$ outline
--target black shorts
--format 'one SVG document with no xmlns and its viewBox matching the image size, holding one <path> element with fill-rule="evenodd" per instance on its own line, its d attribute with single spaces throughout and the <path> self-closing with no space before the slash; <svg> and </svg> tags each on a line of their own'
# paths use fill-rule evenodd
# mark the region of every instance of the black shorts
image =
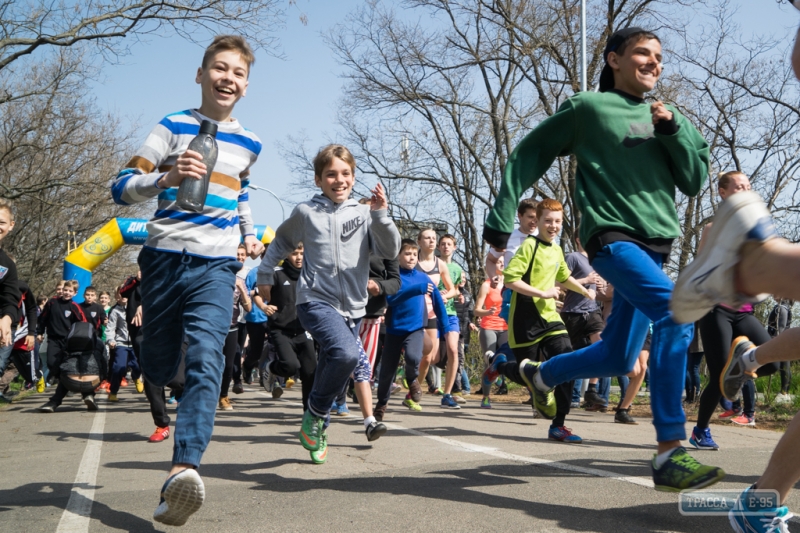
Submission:
<svg viewBox="0 0 800 533">
<path fill-rule="evenodd" d="M 562 320 L 564 321 L 573 348 L 576 350 L 583 348 L 591 344 L 589 337 L 593 334 L 602 332 L 605 325 L 602 315 L 602 311 L 599 309 L 589 313 L 561 313 Z"/>
<path fill-rule="evenodd" d="M 649 352 L 651 348 L 651 340 L 652 334 L 649 330 L 648 333 L 643 345 L 642 350 L 643 351 L 647 351 Z"/>
<path fill-rule="evenodd" d="M 542 362 L 546 361 L 560 354 L 572 352 L 573 348 L 567 334 L 561 335 L 554 335 L 544 338 L 538 343 L 528 346 L 511 349 L 517 362 L 520 363 L 525 359 Z"/>
<path fill-rule="evenodd" d="M 429 318 L 425 326 L 424 325 L 424 329 L 434 329 L 434 330 L 438 328 L 437 323 L 437 319 L 435 318 Z"/>
</svg>

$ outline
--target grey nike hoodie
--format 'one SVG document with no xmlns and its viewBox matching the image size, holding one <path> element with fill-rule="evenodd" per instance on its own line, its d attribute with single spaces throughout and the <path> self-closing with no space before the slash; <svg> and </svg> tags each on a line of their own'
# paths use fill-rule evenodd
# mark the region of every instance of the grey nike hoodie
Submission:
<svg viewBox="0 0 800 533">
<path fill-rule="evenodd" d="M 324 195 L 317 194 L 310 200 L 297 205 L 288 219 L 280 225 L 257 272 L 257 284 L 262 285 L 273 285 L 275 266 L 295 249 L 298 243 L 302 242 L 304 246 L 303 264 L 297 284 L 297 305 L 313 301 L 320 301 L 330 304 L 344 317 L 356 319 L 365 315 L 368 291 L 370 252 L 383 259 L 395 259 L 399 253 L 401 239 L 393 221 L 388 217 L 387 210 L 371 211 L 369 205 L 363 205 L 352 199 L 336 205 Z"/>
</svg>

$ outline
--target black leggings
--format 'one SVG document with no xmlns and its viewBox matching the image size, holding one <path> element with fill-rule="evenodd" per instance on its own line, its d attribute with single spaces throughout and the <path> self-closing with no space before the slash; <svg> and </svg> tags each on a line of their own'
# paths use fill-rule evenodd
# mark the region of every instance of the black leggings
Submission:
<svg viewBox="0 0 800 533">
<path fill-rule="evenodd" d="M 262 356 L 265 341 L 267 333 L 267 322 L 247 322 L 246 327 L 249 338 L 249 348 L 245 359 L 242 365 L 245 374 L 247 377 L 258 364 Z"/>
<path fill-rule="evenodd" d="M 512 348 L 516 362 L 498 365 L 500 373 L 515 383 L 525 386 L 526 385 L 519 372 L 519 364 L 525 359 L 542 362 L 549 360 L 561 354 L 568 353 L 573 351 L 569 336 L 565 334 L 546 337 L 536 344 L 520 348 Z M 550 425 L 554 427 L 564 427 L 565 420 L 570 411 L 574 380 L 557 385 L 554 390 L 557 407 L 557 415 Z"/>
<path fill-rule="evenodd" d="M 276 352 L 276 359 L 270 366 L 271 372 L 280 377 L 289 378 L 295 376 L 298 372 L 302 383 L 302 399 L 304 411 L 308 409 L 308 400 L 314 384 L 314 378 L 317 362 L 317 358 L 313 340 L 304 332 L 291 332 L 273 328 L 269 335 L 270 341 Z"/>
<path fill-rule="evenodd" d="M 769 341 L 770 337 L 764 327 L 752 313 L 738 312 L 721 306 L 717 306 L 699 321 L 700 328 L 709 374 L 709 381 L 702 393 L 699 406 L 697 426 L 700 430 L 707 428 L 710 420 L 722 396 L 719 383 L 722 370 L 726 362 L 733 339 L 740 336 L 747 336 L 757 347 Z M 756 374 L 760 377 L 771 374 L 779 370 L 779 363 L 770 363 L 759 368 Z"/>
<path fill-rule="evenodd" d="M 228 332 L 223 347 L 223 353 L 225 364 L 222 375 L 220 394 L 220 398 L 228 396 L 231 381 L 233 375 L 234 359 L 238 353 L 238 328 Z"/>
</svg>

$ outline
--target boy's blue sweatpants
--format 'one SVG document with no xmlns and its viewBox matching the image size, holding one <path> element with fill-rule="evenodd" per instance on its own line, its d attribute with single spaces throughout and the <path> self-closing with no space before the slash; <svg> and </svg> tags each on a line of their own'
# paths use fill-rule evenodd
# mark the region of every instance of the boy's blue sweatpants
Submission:
<svg viewBox="0 0 800 533">
<path fill-rule="evenodd" d="M 648 332 L 649 322 L 653 322 L 650 363 L 651 374 L 651 405 L 658 442 L 686 439 L 685 416 L 682 405 L 682 393 L 685 381 L 686 354 L 693 335 L 693 324 L 678 324 L 672 320 L 669 307 L 673 283 L 662 270 L 662 256 L 631 242 L 616 242 L 603 247 L 594 258 L 592 266 L 598 274 L 614 286 L 613 306 L 600 342 L 574 352 L 565 354 L 542 363 L 540 370 L 543 381 L 550 386 L 581 378 L 623 376 L 632 370 Z"/>
<path fill-rule="evenodd" d="M 314 386 L 308 399 L 308 410 L 315 416 L 328 419 L 333 402 L 341 392 L 357 365 L 362 351 L 358 335 L 358 322 L 345 318 L 329 304 L 317 301 L 312 301 L 297 305 L 297 314 L 302 326 L 319 344 L 318 362 L 315 373 Z"/>
<path fill-rule="evenodd" d="M 138 379 L 141 374 L 139 363 L 135 355 L 133 348 L 119 345 L 116 345 L 114 349 L 114 362 L 110 374 L 110 385 L 109 392 L 112 394 L 117 394 L 121 384 L 121 380 L 125 375 L 129 366 L 131 367 L 133 379 Z"/>
<path fill-rule="evenodd" d="M 144 247 L 138 259 L 142 275 L 143 340 L 141 346 L 141 366 L 145 379 L 157 387 L 165 386 L 176 376 L 181 360 L 181 349 L 184 337 L 187 343 L 185 363 L 185 388 L 177 418 L 174 436 L 173 464 L 189 464 L 197 468 L 212 434 L 224 363 L 222 349 L 232 318 L 235 275 L 242 265 L 233 258 L 203 258 L 181 253 L 162 252 Z"/>
</svg>

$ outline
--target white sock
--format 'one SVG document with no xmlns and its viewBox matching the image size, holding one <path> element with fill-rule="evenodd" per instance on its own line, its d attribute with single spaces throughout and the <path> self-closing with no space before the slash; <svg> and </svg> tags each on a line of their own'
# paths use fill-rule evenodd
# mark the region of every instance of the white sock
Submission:
<svg viewBox="0 0 800 533">
<path fill-rule="evenodd" d="M 742 356 L 742 361 L 744 365 L 744 370 L 749 372 L 753 372 L 757 370 L 762 365 L 757 362 L 756 357 L 756 349 L 755 347 L 745 352 Z"/>
<path fill-rule="evenodd" d="M 550 386 L 549 388 L 543 381 L 542 376 L 541 378 L 541 373 L 537 372 L 535 376 L 534 377 L 534 386 L 539 390 L 543 392 L 546 392 L 550 390 Z"/>
<path fill-rule="evenodd" d="M 364 419 L 364 424 L 365 428 L 368 428 L 372 423 L 376 421 L 376 418 L 373 416 L 369 416 Z"/>
<path fill-rule="evenodd" d="M 655 468 L 658 469 L 662 467 L 666 462 L 671 454 L 679 448 L 675 448 L 663 453 L 656 456 L 654 461 L 655 463 Z"/>
</svg>

